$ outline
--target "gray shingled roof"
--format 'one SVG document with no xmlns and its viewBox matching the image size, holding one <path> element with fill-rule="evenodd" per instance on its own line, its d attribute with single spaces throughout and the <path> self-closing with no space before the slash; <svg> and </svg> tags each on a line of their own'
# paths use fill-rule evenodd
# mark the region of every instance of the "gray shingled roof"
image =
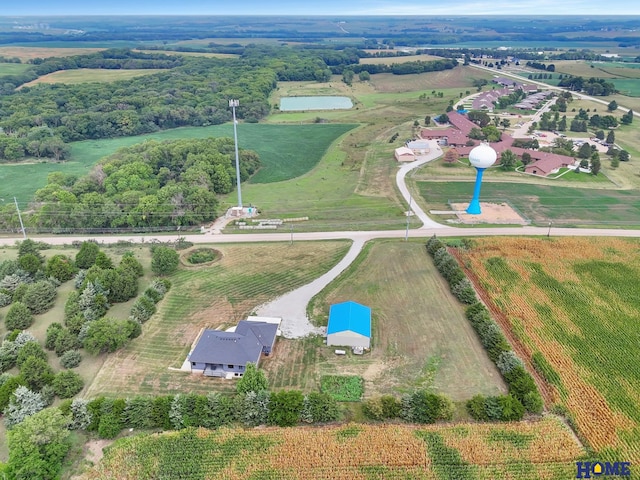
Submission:
<svg viewBox="0 0 640 480">
<path fill-rule="evenodd" d="M 252 322 L 243 320 L 238 323 L 235 332 L 225 332 L 217 330 L 204 330 L 197 344 L 189 358 L 190 362 L 217 364 L 244 365 L 249 362 L 257 363 L 260 357 L 263 346 L 273 346 L 278 326 L 277 324 L 262 322 Z"/>
</svg>

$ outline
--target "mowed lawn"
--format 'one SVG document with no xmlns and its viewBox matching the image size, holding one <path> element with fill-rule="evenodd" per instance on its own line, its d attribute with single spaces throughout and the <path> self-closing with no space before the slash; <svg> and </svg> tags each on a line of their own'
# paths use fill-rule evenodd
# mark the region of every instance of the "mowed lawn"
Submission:
<svg viewBox="0 0 640 480">
<path fill-rule="evenodd" d="M 488 202 L 508 202 L 527 218 L 535 224 L 545 225 L 551 220 L 555 226 L 588 226 L 609 226 L 613 225 L 630 226 L 640 226 L 640 192 L 636 190 L 609 190 L 539 185 L 520 183 L 486 182 L 482 184 L 481 201 Z M 428 209 L 442 210 L 448 208 L 448 201 L 457 202 L 469 202 L 473 192 L 473 182 L 416 182 Z"/>
<path fill-rule="evenodd" d="M 351 124 L 295 125 L 239 124 L 238 129 L 238 141 L 240 148 L 255 150 L 260 156 L 262 166 L 259 172 L 250 180 L 254 183 L 281 181 L 297 177 L 311 170 L 320 160 L 332 142 L 356 125 Z M 222 137 L 233 137 L 233 128 L 231 124 L 225 124 L 206 127 L 188 127 L 163 131 L 148 135 L 99 140 L 91 140 L 73 143 L 69 160 L 61 163 L 41 162 L 0 165 L 0 197 L 4 198 L 16 196 L 20 202 L 31 201 L 36 190 L 45 186 L 48 173 L 58 171 L 75 175 L 85 175 L 102 158 L 113 153 L 120 148 L 143 142 L 149 139 L 158 141 L 191 138 Z"/>
<path fill-rule="evenodd" d="M 511 329 L 520 344 L 517 349 L 524 353 L 529 362 L 534 355 L 544 357 L 536 363 L 554 392 L 552 401 L 568 408 L 575 420 L 579 432 L 600 455 L 601 460 L 625 459 L 636 466 L 640 460 L 640 395 L 640 298 L 638 287 L 640 283 L 640 242 L 635 239 L 597 238 L 579 238 L 535 239 L 519 237 L 475 239 L 472 249 L 460 253 L 462 261 L 472 270 L 485 293 L 483 297 L 498 313 L 496 320 Z"/>
<path fill-rule="evenodd" d="M 285 346 L 286 355 L 275 355 L 264 363 L 271 383 L 275 387 L 299 386 L 290 382 L 291 378 L 304 378 L 308 387 L 322 375 L 336 373 L 362 376 L 365 380 L 365 397 L 389 393 L 399 395 L 417 388 L 428 388 L 445 394 L 457 401 L 466 400 L 479 393 L 496 394 L 506 391 L 500 375 L 487 356 L 471 326 L 465 318 L 463 307 L 452 295 L 427 254 L 423 242 L 375 241 L 368 245 L 351 267 L 327 287 L 314 301 L 313 315 L 316 322 L 326 325 L 330 304 L 351 300 L 372 307 L 372 351 L 362 356 L 338 356 L 333 353 L 334 348 L 315 343 L 315 352 L 309 353 L 314 346 L 308 341 Z"/>
<path fill-rule="evenodd" d="M 309 282 L 325 273 L 341 259 L 349 248 L 349 243 L 345 241 L 306 242 L 232 245 L 215 246 L 222 254 L 222 258 L 210 266 L 194 267 L 183 266 L 170 279 L 174 286 L 159 305 L 158 311 L 143 327 L 143 334 L 123 349 L 105 357 L 104 365 L 87 391 L 87 396 L 94 397 L 99 395 L 132 396 L 138 393 L 151 394 L 170 394 L 193 391 L 205 394 L 213 390 L 234 390 L 235 383 L 168 369 L 180 367 L 202 328 L 227 328 L 235 325 L 260 305 Z"/>
</svg>

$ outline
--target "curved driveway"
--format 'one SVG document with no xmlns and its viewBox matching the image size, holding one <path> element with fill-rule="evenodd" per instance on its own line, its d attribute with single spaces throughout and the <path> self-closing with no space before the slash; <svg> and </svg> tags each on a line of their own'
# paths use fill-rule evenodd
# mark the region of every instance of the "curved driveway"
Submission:
<svg viewBox="0 0 640 480">
<path fill-rule="evenodd" d="M 435 159 L 440 157 L 443 153 L 441 148 L 436 141 L 430 141 L 431 147 L 429 154 L 421 155 L 419 159 L 413 162 L 401 166 L 396 175 L 396 183 L 398 188 L 410 209 L 420 220 L 423 224 L 421 228 L 450 228 L 434 221 L 429 217 L 413 199 L 406 185 L 405 178 L 407 173 Z"/>
</svg>

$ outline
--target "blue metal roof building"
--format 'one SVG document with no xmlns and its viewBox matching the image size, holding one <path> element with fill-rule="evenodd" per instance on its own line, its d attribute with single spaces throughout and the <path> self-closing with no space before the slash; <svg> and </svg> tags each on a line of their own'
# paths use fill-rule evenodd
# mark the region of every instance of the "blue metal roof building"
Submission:
<svg viewBox="0 0 640 480">
<path fill-rule="evenodd" d="M 370 348 L 371 326 L 371 308 L 352 301 L 345 302 L 332 305 L 330 309 L 327 331 L 327 345 Z"/>
</svg>

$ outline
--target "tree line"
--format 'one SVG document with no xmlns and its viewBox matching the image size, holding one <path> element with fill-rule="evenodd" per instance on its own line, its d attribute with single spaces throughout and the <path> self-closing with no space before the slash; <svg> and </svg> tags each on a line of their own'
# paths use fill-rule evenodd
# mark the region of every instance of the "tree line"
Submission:
<svg viewBox="0 0 640 480">
<path fill-rule="evenodd" d="M 617 91 L 614 84 L 603 79 L 592 78 L 586 79 L 580 76 L 567 76 L 559 81 L 558 86 L 568 88 L 573 91 L 584 92 L 592 96 L 607 96 L 616 93 Z"/>
<path fill-rule="evenodd" d="M 183 126 L 200 126 L 223 123 L 230 120 L 229 97 L 241 100 L 236 116 L 247 121 L 257 121 L 269 112 L 268 96 L 276 85 L 277 75 L 274 68 L 262 68 L 250 59 L 221 59 L 198 57 L 178 59 L 166 56 L 178 65 L 163 72 L 111 83 L 51 84 L 40 84 L 15 91 L 14 83 L 0 98 L 0 160 L 18 160 L 26 156 L 47 157 L 63 160 L 67 152 L 65 144 L 74 141 L 136 135 Z M 47 61 L 47 69 L 61 67 L 57 63 L 77 65 L 75 57 L 55 60 L 57 67 Z M 123 59 L 91 57 L 92 62 L 108 61 L 127 62 L 132 54 L 127 53 Z"/>
<path fill-rule="evenodd" d="M 235 166 L 234 143 L 231 138 L 209 138 L 195 140 L 149 141 L 122 149 L 100 161 L 87 175 L 77 177 L 56 172 L 49 174 L 46 186 L 36 191 L 30 211 L 22 217 L 27 227 L 48 231 L 112 231 L 122 228 L 140 229 L 173 227 L 195 225 L 215 219 L 218 214 L 218 194 L 230 193 L 235 187 Z M 241 181 L 245 181 L 259 168 L 260 160 L 254 151 L 239 149 Z M 17 228 L 15 207 L 9 205 L 4 207 L 0 216 L 0 226 L 4 228 Z"/>
</svg>

